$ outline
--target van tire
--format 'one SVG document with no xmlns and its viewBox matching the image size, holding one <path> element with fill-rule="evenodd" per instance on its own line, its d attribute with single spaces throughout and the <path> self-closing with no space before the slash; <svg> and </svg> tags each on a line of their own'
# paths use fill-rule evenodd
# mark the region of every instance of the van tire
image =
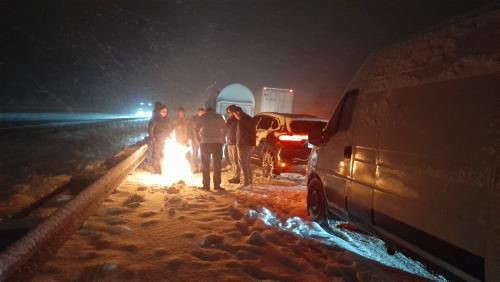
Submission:
<svg viewBox="0 0 500 282">
<path fill-rule="evenodd" d="M 328 223 L 327 213 L 326 206 L 326 202 L 324 196 L 322 184 L 319 179 L 313 178 L 308 184 L 307 202 L 307 206 L 308 212 L 312 219 L 316 222 L 321 226 L 326 226 Z"/>
</svg>

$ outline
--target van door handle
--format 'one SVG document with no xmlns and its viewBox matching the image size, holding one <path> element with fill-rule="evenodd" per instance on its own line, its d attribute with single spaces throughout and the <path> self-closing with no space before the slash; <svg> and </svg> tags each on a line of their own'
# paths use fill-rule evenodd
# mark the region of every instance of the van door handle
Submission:
<svg viewBox="0 0 500 282">
<path fill-rule="evenodd" d="M 352 155 L 352 146 L 345 146 L 344 149 L 344 156 L 346 159 L 350 159 Z"/>
</svg>

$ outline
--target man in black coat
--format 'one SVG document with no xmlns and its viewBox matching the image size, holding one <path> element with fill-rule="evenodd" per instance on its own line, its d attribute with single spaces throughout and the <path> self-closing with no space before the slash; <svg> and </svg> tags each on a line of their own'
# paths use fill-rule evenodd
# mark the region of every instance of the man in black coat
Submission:
<svg viewBox="0 0 500 282">
<path fill-rule="evenodd" d="M 172 131 L 172 127 L 170 121 L 168 117 L 168 110 L 166 105 L 160 105 L 158 110 L 158 114 L 153 119 L 150 128 L 150 133 L 152 138 L 153 150 L 153 167 L 154 173 L 162 174 L 161 165 L 164 156 L 163 151 L 166 139 L 169 137 Z"/>
<path fill-rule="evenodd" d="M 243 111 L 240 107 L 236 107 L 234 114 L 234 116 L 238 121 L 236 133 L 236 142 L 238 154 L 238 159 L 240 167 L 243 173 L 244 178 L 244 182 L 242 187 L 250 186 L 253 181 L 253 174 L 251 164 L 251 158 L 255 148 L 256 144 L 256 130 L 255 123 L 252 117 L 245 113 Z"/>
<path fill-rule="evenodd" d="M 238 184 L 240 183 L 240 173 L 241 171 L 238 160 L 238 153 L 236 143 L 236 135 L 237 131 L 238 121 L 234 116 L 234 112 L 236 111 L 236 105 L 230 105 L 226 110 L 228 115 L 228 119 L 226 121 L 227 133 L 228 158 L 231 168 L 232 178 L 228 181 L 229 183 Z"/>
</svg>

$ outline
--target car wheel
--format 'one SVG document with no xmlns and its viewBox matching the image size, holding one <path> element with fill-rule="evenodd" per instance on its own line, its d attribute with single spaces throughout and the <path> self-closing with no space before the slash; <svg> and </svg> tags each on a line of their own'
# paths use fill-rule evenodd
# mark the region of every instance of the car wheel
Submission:
<svg viewBox="0 0 500 282">
<path fill-rule="evenodd" d="M 317 178 L 313 178 L 308 184 L 307 205 L 308 210 L 309 214 L 313 220 L 322 226 L 326 226 L 328 222 L 327 218 L 326 203 L 324 196 L 323 189 L 321 182 Z"/>
<path fill-rule="evenodd" d="M 263 154 L 262 159 L 262 163 L 261 163 L 263 175 L 265 177 L 272 177 L 273 175 L 274 170 L 275 158 L 273 154 L 269 151 L 267 151 Z"/>
</svg>

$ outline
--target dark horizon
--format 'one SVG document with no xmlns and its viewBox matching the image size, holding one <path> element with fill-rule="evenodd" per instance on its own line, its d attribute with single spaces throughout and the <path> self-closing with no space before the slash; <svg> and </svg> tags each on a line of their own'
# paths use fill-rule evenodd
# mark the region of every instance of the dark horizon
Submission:
<svg viewBox="0 0 500 282">
<path fill-rule="evenodd" d="M 407 1 L 291 1 L 285 0 L 263 1 L 213 1 L 209 3 L 192 0 L 162 1 L 75 1 L 71 3 L 60 1 L 3 1 L 0 5 L 1 39 L 3 43 L 0 58 L 0 89 L 3 101 L 0 112 L 93 112 L 122 113 L 135 111 L 140 102 L 159 100 L 174 108 L 181 106 L 191 110 L 203 105 L 210 95 L 231 83 L 240 83 L 250 88 L 254 93 L 263 86 L 294 89 L 296 93 L 294 112 L 311 113 L 327 117 L 351 77 L 369 54 L 384 46 L 455 17 L 471 13 L 497 1 Z M 216 85 L 207 89 L 216 80 Z"/>
</svg>

